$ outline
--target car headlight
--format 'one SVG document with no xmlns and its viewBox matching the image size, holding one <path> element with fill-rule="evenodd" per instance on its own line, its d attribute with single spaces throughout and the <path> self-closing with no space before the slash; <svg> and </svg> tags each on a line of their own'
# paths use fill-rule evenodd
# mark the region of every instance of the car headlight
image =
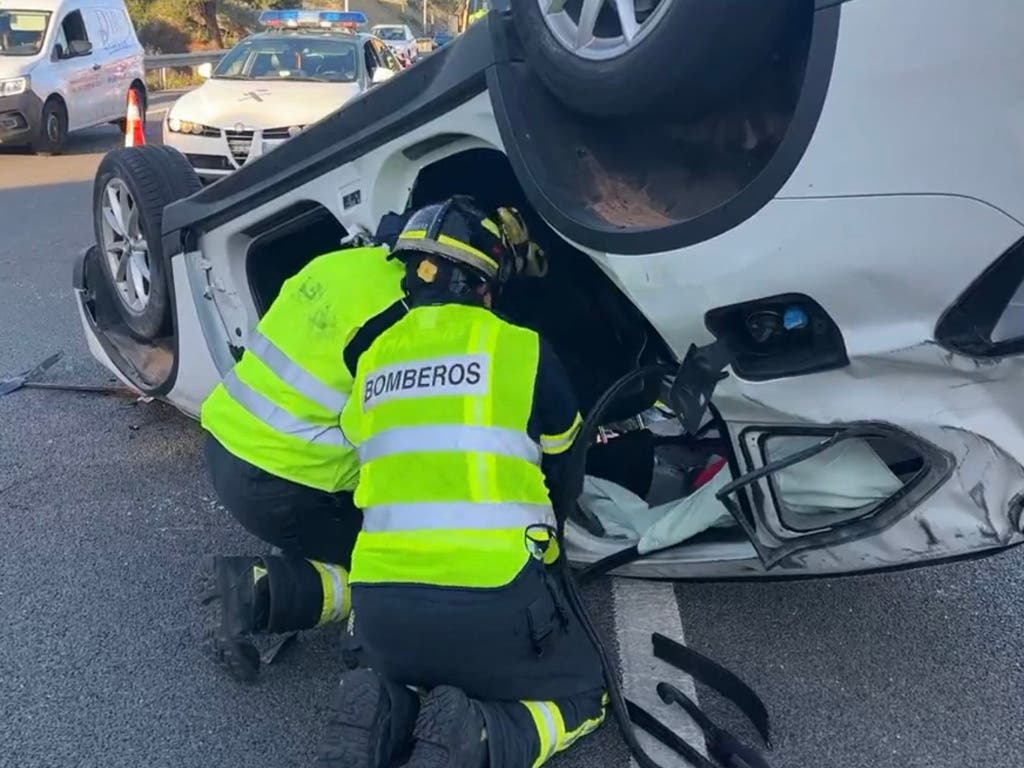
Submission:
<svg viewBox="0 0 1024 768">
<path fill-rule="evenodd" d="M 21 94 L 27 91 L 29 87 L 29 77 L 19 77 L 11 79 L 0 80 L 0 96 L 12 96 Z"/>
<path fill-rule="evenodd" d="M 169 116 L 167 120 L 167 126 L 170 131 L 176 133 L 188 133 L 198 135 L 202 134 L 207 128 L 205 125 L 189 121 L 182 120 L 176 117 Z"/>
</svg>

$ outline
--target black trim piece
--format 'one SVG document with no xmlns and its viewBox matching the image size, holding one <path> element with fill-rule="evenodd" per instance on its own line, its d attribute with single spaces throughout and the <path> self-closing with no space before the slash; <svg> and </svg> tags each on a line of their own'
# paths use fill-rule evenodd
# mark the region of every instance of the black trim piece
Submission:
<svg viewBox="0 0 1024 768">
<path fill-rule="evenodd" d="M 530 146 L 530 134 L 510 96 L 517 91 L 516 81 L 523 79 L 515 65 L 500 64 L 487 71 L 487 84 L 500 134 L 507 155 L 530 203 L 553 228 L 571 241 L 602 252 L 632 255 L 674 250 L 711 239 L 744 222 L 768 203 L 786 183 L 802 159 L 817 126 L 829 87 L 838 40 L 841 9 L 839 5 L 830 5 L 815 11 L 803 85 L 789 128 L 777 151 L 759 175 L 738 195 L 703 215 L 665 227 L 624 229 L 611 226 L 601 227 L 563 210 L 553 197 L 559 192 L 552 183 L 542 182 L 543 170 Z"/>
<path fill-rule="evenodd" d="M 269 153 L 189 197 L 168 206 L 164 214 L 164 235 L 183 228 L 211 229 L 287 193 L 448 112 L 486 90 L 485 70 L 494 63 L 495 50 L 492 39 L 501 27 L 494 28 L 490 18 L 474 25 L 457 40 L 397 75 L 385 85 L 372 89 Z"/>
<path fill-rule="evenodd" d="M 116 336 L 139 348 L 161 349 L 171 355 L 171 363 L 163 380 L 155 385 L 147 380 L 145 373 L 122 353 L 112 339 L 111 326 L 124 325 L 114 309 L 103 304 L 104 299 L 108 304 L 114 300 L 103 294 L 106 290 L 102 277 L 97 274 L 99 297 L 96 286 L 91 285 L 88 261 L 98 259 L 97 248 L 94 244 L 83 250 L 74 264 L 72 279 L 76 297 L 83 311 L 90 330 L 111 362 L 144 395 L 157 398 L 164 397 L 173 389 L 178 370 L 178 319 L 172 275 L 168 273 L 168 284 L 172 310 L 172 330 L 169 336 L 153 341 L 141 341 L 128 333 L 126 329 L 120 331 Z"/>
<path fill-rule="evenodd" d="M 751 466 L 750 456 L 744 437 L 751 431 L 760 432 L 757 441 L 762 467 L 771 464 L 764 446 L 769 438 L 780 436 L 814 436 L 826 438 L 836 436 L 842 430 L 829 428 L 813 428 L 805 429 L 794 427 L 775 428 L 770 431 L 763 431 L 753 428 L 745 429 L 741 436 L 741 449 L 747 462 Z M 811 527 L 798 527 L 786 519 L 777 484 L 772 474 L 764 476 L 768 483 L 769 494 L 775 507 L 780 525 L 785 531 L 800 535 L 817 532 L 823 530 L 821 526 Z M 927 474 L 927 465 L 923 458 L 916 459 L 921 465 L 910 479 L 904 483 L 904 487 L 921 481 Z M 887 501 L 866 514 L 875 515 Z M 894 468 L 890 466 L 890 471 L 897 475 Z"/>
<path fill-rule="evenodd" d="M 956 465 L 954 457 L 947 451 L 893 425 L 868 422 L 855 422 L 826 428 L 762 426 L 747 427 L 736 438 L 748 467 L 754 466 L 744 439 L 749 432 L 763 432 L 771 434 L 813 435 L 816 430 L 829 438 L 820 444 L 737 477 L 717 492 L 716 497 L 724 504 L 746 533 L 766 568 L 770 569 L 793 555 L 810 550 L 839 545 L 866 538 L 889 528 L 930 496 L 950 476 Z M 919 453 L 924 463 L 922 470 L 889 499 L 866 516 L 794 538 L 781 538 L 767 524 L 764 509 L 765 498 L 758 481 L 774 473 L 819 454 L 840 442 L 859 437 L 878 437 L 896 440 L 910 446 Z M 755 513 L 752 521 L 737 508 L 731 495 L 747 488 L 755 491 Z"/>
<path fill-rule="evenodd" d="M 736 675 L 712 660 L 691 648 L 681 644 L 662 634 L 656 632 L 651 635 L 654 657 L 665 662 L 690 675 L 695 680 L 715 690 L 738 707 L 754 726 L 765 744 L 770 748 L 772 744 L 769 713 L 763 701 L 751 687 Z"/>
<path fill-rule="evenodd" d="M 985 269 L 941 316 L 936 324 L 935 337 L 939 345 L 950 351 L 975 358 L 988 359 L 1024 354 L 1024 335 L 998 342 L 992 341 L 992 334 L 1013 297 L 1024 281 L 1024 239 L 1017 242 Z"/>
</svg>

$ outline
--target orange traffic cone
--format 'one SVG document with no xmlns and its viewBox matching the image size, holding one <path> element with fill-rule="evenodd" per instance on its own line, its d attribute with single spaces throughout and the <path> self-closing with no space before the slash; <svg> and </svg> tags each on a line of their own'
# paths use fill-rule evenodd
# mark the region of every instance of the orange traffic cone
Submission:
<svg viewBox="0 0 1024 768">
<path fill-rule="evenodd" d="M 133 88 L 128 91 L 128 102 L 125 135 L 125 147 L 144 146 L 146 142 L 137 91 Z"/>
</svg>

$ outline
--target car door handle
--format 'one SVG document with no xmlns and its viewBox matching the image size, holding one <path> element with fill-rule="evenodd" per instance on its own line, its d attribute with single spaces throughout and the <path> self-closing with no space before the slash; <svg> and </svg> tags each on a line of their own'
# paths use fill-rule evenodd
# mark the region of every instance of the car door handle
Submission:
<svg viewBox="0 0 1024 768">
<path fill-rule="evenodd" d="M 101 69 L 101 65 L 99 64 L 95 64 L 91 67 L 93 71 L 97 71 Z"/>
</svg>

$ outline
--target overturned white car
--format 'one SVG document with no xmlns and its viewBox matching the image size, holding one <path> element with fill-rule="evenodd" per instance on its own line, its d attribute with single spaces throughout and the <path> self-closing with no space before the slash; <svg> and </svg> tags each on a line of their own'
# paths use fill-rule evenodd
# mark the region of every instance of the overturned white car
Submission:
<svg viewBox="0 0 1024 768">
<path fill-rule="evenodd" d="M 623 387 L 613 405 L 600 407 L 601 440 L 629 439 L 624 421 L 640 413 L 659 438 L 642 492 L 626 489 L 592 467 L 567 535 L 571 560 L 584 565 L 621 552 L 619 574 L 676 578 L 767 578 L 860 572 L 997 552 L 1024 541 L 1024 407 L 1019 396 L 1024 345 L 1024 200 L 1015 79 L 1024 6 L 1016 0 L 989 0 L 982 15 L 971 0 L 719 0 L 650 0 L 564 3 L 518 0 L 509 12 L 494 11 L 456 41 L 232 175 L 201 191 L 187 163 L 170 151 L 115 151 L 103 162 L 96 183 L 97 245 L 82 255 L 74 277 L 81 317 L 92 354 L 127 383 L 196 417 L 203 399 L 234 362 L 283 281 L 313 257 L 376 227 L 381 217 L 460 192 L 487 204 L 519 206 L 550 258 L 547 277 L 525 281 L 504 294 L 503 313 L 549 337 L 570 371 L 587 415 L 613 383 L 640 367 L 659 372 Z M 703 422 L 684 434 L 664 406 L 699 417 L 720 365 L 726 368 Z M 706 348 L 681 366 L 692 343 Z"/>
</svg>

